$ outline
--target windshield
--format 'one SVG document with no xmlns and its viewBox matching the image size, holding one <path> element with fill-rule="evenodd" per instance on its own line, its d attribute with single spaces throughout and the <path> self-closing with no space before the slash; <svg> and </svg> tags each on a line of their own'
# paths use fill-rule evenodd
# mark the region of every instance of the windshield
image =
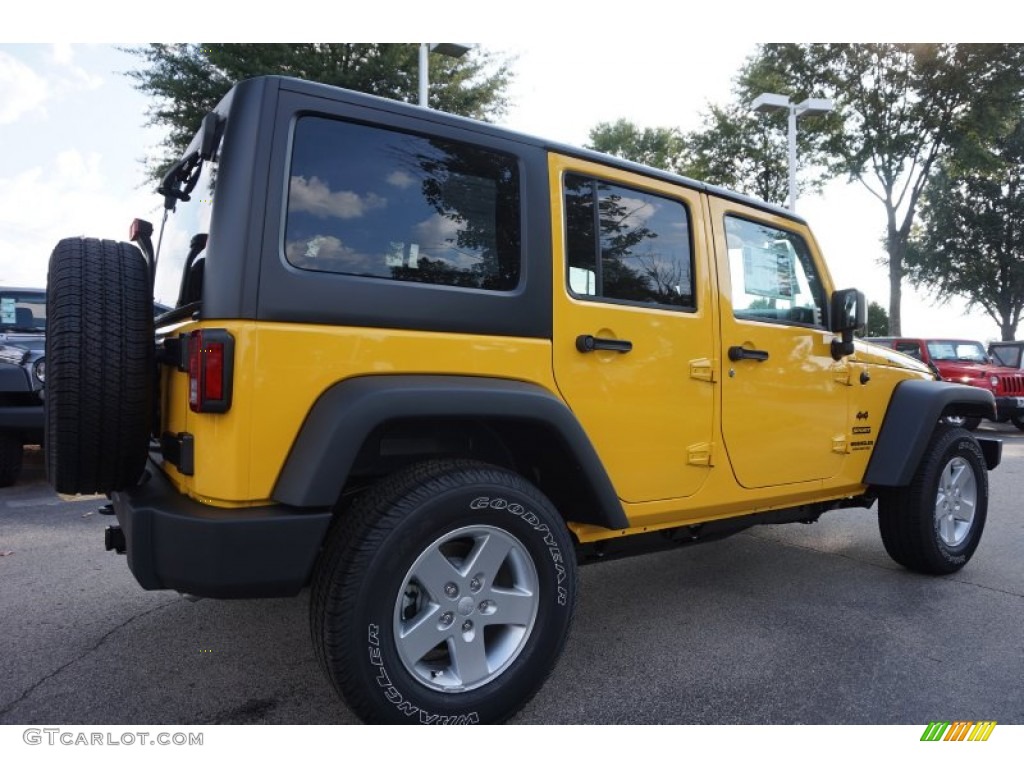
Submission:
<svg viewBox="0 0 1024 768">
<path fill-rule="evenodd" d="M 0 332 L 13 332 L 44 333 L 46 326 L 46 295 L 44 290 L 37 290 L 0 289 Z"/>
<path fill-rule="evenodd" d="M 1003 366 L 1015 368 L 1021 367 L 1021 347 L 1017 346 L 995 346 L 990 349 L 996 362 Z"/>
<path fill-rule="evenodd" d="M 980 342 L 947 340 L 940 341 L 929 341 L 927 344 L 930 357 L 934 360 L 957 361 L 987 363 L 988 359 L 985 349 Z"/>
</svg>

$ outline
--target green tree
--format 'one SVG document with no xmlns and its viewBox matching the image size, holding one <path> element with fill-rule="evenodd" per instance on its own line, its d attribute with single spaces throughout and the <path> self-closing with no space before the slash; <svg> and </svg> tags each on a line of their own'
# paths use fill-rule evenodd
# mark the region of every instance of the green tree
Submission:
<svg viewBox="0 0 1024 768">
<path fill-rule="evenodd" d="M 952 160 L 944 164 L 925 196 L 922 211 L 923 226 L 912 240 L 907 259 L 911 279 L 917 284 L 930 289 L 944 302 L 954 295 L 965 298 L 969 306 L 978 306 L 999 325 L 1002 340 L 1013 340 L 1024 310 L 1024 120 L 1018 119 L 1007 134 L 994 140 L 985 154 L 975 156 L 970 167 Z"/>
<path fill-rule="evenodd" d="M 418 44 L 355 43 L 243 44 L 206 43 L 202 44 L 155 44 L 127 50 L 143 59 L 145 66 L 127 73 L 137 89 L 155 99 L 148 113 L 149 123 L 166 128 L 168 132 L 160 155 L 146 160 L 151 177 L 160 178 L 170 163 L 183 153 L 205 114 L 210 111 L 235 82 L 260 75 L 277 74 L 317 81 L 407 102 L 416 102 L 418 90 Z M 435 54 L 430 57 L 430 105 L 444 111 L 485 120 L 502 115 L 507 107 L 506 90 L 510 81 L 508 64 L 485 51 L 477 49 L 458 59 Z"/>
<path fill-rule="evenodd" d="M 888 315 L 884 307 L 873 301 L 868 304 L 867 311 L 866 327 L 863 333 L 857 332 L 858 337 L 873 337 L 886 336 L 888 333 L 889 321 Z"/>
<path fill-rule="evenodd" d="M 590 131 L 589 138 L 590 142 L 589 147 L 595 150 L 653 167 L 677 173 L 681 171 L 680 163 L 684 147 L 682 134 L 676 128 L 642 128 L 627 120 L 621 119 L 613 123 L 600 123 Z"/>
<path fill-rule="evenodd" d="M 901 333 L 901 298 L 906 256 L 912 228 L 922 195 L 943 157 L 955 150 L 969 154 L 1013 105 L 1022 80 L 1022 46 L 1001 44 L 772 44 L 762 46 L 741 77 L 741 92 L 750 98 L 767 82 L 779 83 L 779 91 L 798 101 L 807 96 L 826 96 L 835 102 L 835 114 L 823 149 L 830 159 L 829 168 L 863 184 L 884 205 L 886 216 L 885 244 L 890 280 L 889 333 Z"/>
<path fill-rule="evenodd" d="M 766 91 L 778 92 L 782 89 L 776 73 L 754 66 L 753 60 L 738 74 L 733 103 L 725 106 L 711 105 L 702 117 L 702 127 L 685 134 L 674 128 L 642 128 L 627 120 L 599 124 L 590 133 L 590 148 L 748 194 L 776 204 L 785 204 L 788 194 L 788 158 L 787 117 L 785 113 L 752 114 L 748 106 L 754 95 Z M 820 188 L 829 176 L 824 164 L 827 135 L 822 129 L 833 117 L 813 117 L 802 120 L 798 134 L 799 188 L 804 192 Z"/>
</svg>

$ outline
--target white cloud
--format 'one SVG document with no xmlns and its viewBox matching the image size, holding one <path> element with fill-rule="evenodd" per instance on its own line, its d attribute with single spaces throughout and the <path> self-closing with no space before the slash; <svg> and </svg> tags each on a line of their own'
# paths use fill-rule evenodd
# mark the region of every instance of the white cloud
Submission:
<svg viewBox="0 0 1024 768">
<path fill-rule="evenodd" d="M 362 196 L 352 191 L 332 191 L 325 182 L 314 176 L 308 180 L 300 175 L 291 177 L 289 205 L 289 209 L 310 213 L 321 218 L 336 218 L 345 219 L 360 218 L 370 210 L 381 208 L 387 205 L 386 199 L 372 193 Z"/>
<path fill-rule="evenodd" d="M 50 94 L 47 82 L 29 67 L 8 54 L 0 51 L 0 125 L 13 123 L 23 116 L 40 107 Z"/>
<path fill-rule="evenodd" d="M 622 197 L 616 202 L 621 206 L 625 213 L 621 220 L 621 224 L 634 227 L 642 227 L 656 212 L 655 208 L 648 199 Z"/>
<path fill-rule="evenodd" d="M 62 65 L 71 65 L 74 55 L 73 49 L 71 43 L 54 43 L 52 46 L 52 56 L 55 63 Z"/>
<path fill-rule="evenodd" d="M 404 171 L 396 170 L 389 175 L 386 180 L 389 185 L 397 187 L 401 189 L 405 189 L 416 183 L 416 179 L 410 174 Z"/>
<path fill-rule="evenodd" d="M 113 184 L 104 178 L 104 158 L 97 153 L 85 153 L 72 149 L 61 152 L 44 164 L 31 167 L 15 175 L 0 179 L 0 283 L 44 286 L 48 259 L 52 249 L 61 238 L 72 236 L 84 236 L 126 240 L 127 228 L 133 217 L 150 215 L 155 201 L 154 196 L 121 183 Z"/>
<path fill-rule="evenodd" d="M 413 229 L 416 239 L 422 250 L 432 251 L 442 251 L 450 249 L 455 242 L 460 230 L 464 229 L 465 225 L 452 220 L 439 214 L 433 214 L 431 217 L 415 225 Z"/>
</svg>

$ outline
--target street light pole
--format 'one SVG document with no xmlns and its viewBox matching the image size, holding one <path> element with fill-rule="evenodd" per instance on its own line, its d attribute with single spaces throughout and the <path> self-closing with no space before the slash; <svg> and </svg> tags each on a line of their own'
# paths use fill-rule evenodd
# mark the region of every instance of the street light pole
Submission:
<svg viewBox="0 0 1024 768">
<path fill-rule="evenodd" d="M 429 43 L 420 43 L 419 48 L 419 58 L 418 67 L 419 79 L 419 106 L 424 107 L 428 107 L 428 90 L 429 82 L 428 77 Z"/>
<path fill-rule="evenodd" d="M 797 193 L 796 177 L 797 161 L 797 118 L 801 116 L 811 116 L 825 114 L 833 109 L 833 102 L 829 99 L 809 98 L 798 104 L 794 104 L 787 96 L 773 93 L 761 93 L 751 104 L 751 110 L 761 113 L 777 109 L 788 110 L 788 128 L 787 132 L 788 146 L 788 208 L 795 212 Z"/>
<path fill-rule="evenodd" d="M 459 58 L 467 53 L 471 49 L 471 45 L 460 43 L 420 43 L 419 48 L 418 75 L 419 95 L 418 104 L 422 107 L 428 107 L 429 79 L 428 69 L 429 65 L 429 53 L 434 52 L 455 58 Z"/>
<path fill-rule="evenodd" d="M 788 207 L 791 211 L 795 212 L 797 193 L 796 177 L 797 159 L 797 118 L 796 107 L 791 104 L 789 108 L 787 137 L 788 141 Z"/>
</svg>

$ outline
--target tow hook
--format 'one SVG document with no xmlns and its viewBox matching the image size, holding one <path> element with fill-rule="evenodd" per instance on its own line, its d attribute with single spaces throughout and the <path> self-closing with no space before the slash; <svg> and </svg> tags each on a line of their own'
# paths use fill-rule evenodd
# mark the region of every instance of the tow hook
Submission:
<svg viewBox="0 0 1024 768">
<path fill-rule="evenodd" d="M 105 533 L 105 547 L 107 551 L 113 550 L 120 554 L 125 554 L 126 550 L 126 542 L 124 534 L 119 525 L 106 526 Z"/>
</svg>

